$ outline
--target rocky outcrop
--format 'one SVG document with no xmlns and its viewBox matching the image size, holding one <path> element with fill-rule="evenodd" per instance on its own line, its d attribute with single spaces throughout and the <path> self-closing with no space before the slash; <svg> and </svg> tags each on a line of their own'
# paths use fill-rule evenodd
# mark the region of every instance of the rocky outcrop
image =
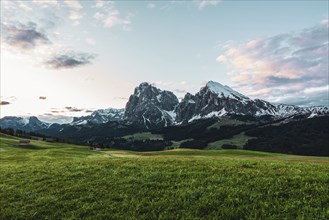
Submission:
<svg viewBox="0 0 329 220">
<path fill-rule="evenodd" d="M 176 96 L 172 92 L 168 91 L 163 91 L 147 83 L 142 83 L 135 89 L 134 94 L 131 95 L 125 109 L 125 115 L 124 113 L 125 120 L 129 123 L 134 123 L 139 125 L 144 126 L 149 129 L 154 128 L 158 128 L 167 126 L 172 125 L 176 118 L 175 109 L 179 102 Z"/>
</svg>

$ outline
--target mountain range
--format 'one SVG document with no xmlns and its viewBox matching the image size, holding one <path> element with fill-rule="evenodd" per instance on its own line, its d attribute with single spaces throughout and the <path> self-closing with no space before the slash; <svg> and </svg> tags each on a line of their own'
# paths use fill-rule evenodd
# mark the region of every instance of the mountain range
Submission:
<svg viewBox="0 0 329 220">
<path fill-rule="evenodd" d="M 135 88 L 134 92 L 130 97 L 124 109 L 112 109 L 114 108 L 96 110 L 89 115 L 80 117 L 74 117 L 71 123 L 62 125 L 43 122 L 36 117 L 25 118 L 12 116 L 0 118 L 0 126 L 3 128 L 9 128 L 18 129 L 26 131 L 36 131 L 51 128 L 55 128 L 60 130 L 71 126 L 75 127 L 80 126 L 85 127 L 112 122 L 122 122 L 128 125 L 132 124 L 147 129 L 154 129 L 191 123 L 196 120 L 215 118 L 233 118 L 237 116 L 249 116 L 257 118 L 268 116 L 274 120 L 289 117 L 295 115 L 301 115 L 307 118 L 311 118 L 319 116 L 329 115 L 329 108 L 324 106 L 316 107 L 302 107 L 291 105 L 271 103 L 260 99 L 252 99 L 236 91 L 229 87 L 213 81 L 210 81 L 194 95 L 187 93 L 180 102 L 173 92 L 158 89 L 151 84 L 144 82 Z"/>
<path fill-rule="evenodd" d="M 64 124 L 51 124 L 40 121 L 37 117 L 24 118 L 20 117 L 4 117 L 0 119 L 0 126 L 3 132 L 9 132 L 8 128 L 30 132 L 44 136 L 52 137 L 59 141 L 89 145 L 129 150 L 148 151 L 181 148 L 210 149 L 230 149 L 234 148 L 282 153 L 319 156 L 329 156 L 329 108 L 324 106 L 316 107 L 302 107 L 291 105 L 271 103 L 260 99 L 252 99 L 228 87 L 216 82 L 210 81 L 194 95 L 187 93 L 180 102 L 173 92 L 159 89 L 149 83 L 142 83 L 135 88 L 134 92 L 129 98 L 124 109 L 103 109 L 97 110 L 86 116 L 72 118 L 72 122 Z"/>
</svg>

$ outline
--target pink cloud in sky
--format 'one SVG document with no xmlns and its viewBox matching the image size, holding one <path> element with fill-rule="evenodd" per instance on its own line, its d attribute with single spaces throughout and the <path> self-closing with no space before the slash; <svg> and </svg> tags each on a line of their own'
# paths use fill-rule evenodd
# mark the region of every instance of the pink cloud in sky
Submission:
<svg viewBox="0 0 329 220">
<path fill-rule="evenodd" d="M 228 67 L 228 75 L 238 90 L 245 93 L 253 98 L 260 98 L 280 102 L 292 102 L 290 99 L 303 100 L 305 101 L 297 104 L 306 105 L 311 103 L 315 103 L 315 100 L 310 100 L 305 91 L 306 88 L 315 88 L 319 87 L 324 88 L 328 87 L 328 30 L 326 22 L 321 22 L 321 24 L 316 26 L 298 31 L 265 38 L 258 38 L 239 45 L 231 43 L 224 46 L 224 53 L 219 55 L 216 60 Z M 313 89 L 312 98 L 324 100 L 321 104 L 328 105 L 328 91 Z"/>
</svg>

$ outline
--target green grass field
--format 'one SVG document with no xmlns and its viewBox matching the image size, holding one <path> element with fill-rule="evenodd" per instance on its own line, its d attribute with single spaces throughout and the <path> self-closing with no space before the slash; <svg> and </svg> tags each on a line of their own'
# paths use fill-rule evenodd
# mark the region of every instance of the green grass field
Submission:
<svg viewBox="0 0 329 220">
<path fill-rule="evenodd" d="M 224 118 L 219 121 L 208 127 L 207 129 L 220 129 L 221 126 L 235 126 L 245 124 L 249 124 L 252 122 L 244 122 L 237 120 L 225 118 Z"/>
<path fill-rule="evenodd" d="M 242 149 L 244 145 L 248 142 L 248 140 L 253 138 L 254 137 L 250 137 L 244 134 L 244 132 L 241 133 L 236 135 L 235 134 L 232 138 L 228 139 L 219 140 L 208 144 L 207 149 L 222 149 L 222 146 L 225 144 L 234 145 Z"/>
<path fill-rule="evenodd" d="M 163 139 L 162 135 L 158 134 L 153 134 L 150 132 L 139 132 L 141 133 L 137 133 L 130 135 L 123 136 L 122 138 L 128 139 L 139 140 L 147 140 L 145 139 L 152 140 L 163 140 Z"/>
<path fill-rule="evenodd" d="M 18 146 L 18 140 L 8 136 L 0 135 L 0 150 L 1 156 L 0 179 L 1 219 L 158 219 L 329 219 L 329 158 L 298 156 L 236 150 L 192 150 L 182 149 L 167 151 L 142 153 L 116 150 L 90 151 L 88 147 L 38 141 L 33 141 L 27 146 Z"/>
</svg>

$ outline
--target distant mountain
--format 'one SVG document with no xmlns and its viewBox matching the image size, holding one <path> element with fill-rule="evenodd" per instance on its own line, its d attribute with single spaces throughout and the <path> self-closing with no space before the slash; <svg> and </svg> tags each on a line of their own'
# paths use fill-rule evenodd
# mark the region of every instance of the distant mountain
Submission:
<svg viewBox="0 0 329 220">
<path fill-rule="evenodd" d="M 0 119 L 0 127 L 3 128 L 12 128 L 16 130 L 18 129 L 19 130 L 27 131 L 27 132 L 39 130 L 46 129 L 50 126 L 50 124 L 45 122 L 40 121 L 37 117 L 34 116 L 25 118 L 22 117 L 8 116 Z"/>
<path fill-rule="evenodd" d="M 7 116 L 0 119 L 0 128 L 10 128 L 17 129 L 29 132 L 31 131 L 33 132 L 41 130 L 49 130 L 53 134 L 60 132 L 65 128 L 67 128 L 71 126 L 76 127 L 87 126 L 91 126 L 99 124 L 102 124 L 113 121 L 122 121 L 124 116 L 124 109 L 116 109 L 111 108 L 107 109 L 100 109 L 95 111 L 90 115 L 78 117 L 74 117 L 72 122 L 67 124 L 48 123 L 41 121 L 35 116 L 24 118 L 23 117 Z"/>
<path fill-rule="evenodd" d="M 140 125 L 149 129 L 161 127 L 165 127 L 174 124 L 176 115 L 175 110 L 176 106 L 178 106 L 179 102 L 176 96 L 172 92 L 168 91 L 163 91 L 147 83 L 142 83 L 135 89 L 134 94 L 131 95 L 127 104 L 126 105 L 124 119 L 129 123 Z"/>
<path fill-rule="evenodd" d="M 90 124 L 99 124 L 106 123 L 110 121 L 122 121 L 124 118 L 124 109 L 119 109 L 109 108 L 107 109 L 100 109 L 95 111 L 90 115 L 79 117 L 74 117 L 72 123 L 71 121 L 70 125 L 84 125 L 89 123 Z"/>
</svg>

